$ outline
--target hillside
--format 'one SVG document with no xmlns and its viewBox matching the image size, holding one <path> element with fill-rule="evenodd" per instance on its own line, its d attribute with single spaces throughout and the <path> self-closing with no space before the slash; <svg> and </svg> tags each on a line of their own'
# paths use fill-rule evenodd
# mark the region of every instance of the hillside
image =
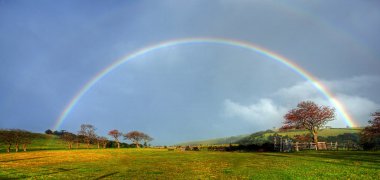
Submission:
<svg viewBox="0 0 380 180">
<path fill-rule="evenodd" d="M 178 145 L 182 146 L 191 145 L 201 145 L 199 144 L 206 145 L 223 144 L 227 144 L 236 142 L 240 140 L 249 136 L 249 134 L 245 134 L 245 135 L 232 136 L 230 137 L 218 138 L 205 140 L 193 141 L 186 142 L 175 144 Z"/>
<path fill-rule="evenodd" d="M 269 137 L 276 133 L 282 136 L 287 136 L 291 138 L 297 135 L 304 135 L 310 133 L 305 130 L 291 130 L 283 132 L 276 130 L 267 130 L 265 131 L 261 131 L 253 133 L 249 135 L 241 135 L 229 137 L 220 138 L 204 140 L 186 142 L 182 143 L 178 143 L 177 145 L 213 145 L 230 144 L 228 143 L 237 144 L 239 143 L 244 144 L 260 144 L 269 141 Z M 363 128 L 331 128 L 327 129 L 322 129 L 319 133 L 319 139 L 324 140 L 337 140 L 331 137 L 336 137 L 341 136 L 345 134 L 349 134 L 353 136 L 357 136 Z M 348 137 L 351 138 L 353 137 Z"/>
<path fill-rule="evenodd" d="M 40 150 L 51 150 L 66 149 L 67 147 L 66 143 L 57 136 L 55 135 L 49 135 L 45 134 L 33 133 L 33 134 L 35 137 L 32 141 L 27 147 L 28 152 L 29 151 Z M 0 145 L 0 152 L 6 152 L 6 145 L 2 143 Z M 80 144 L 79 148 L 85 148 L 86 146 L 85 144 L 81 143 Z M 12 144 L 12 151 L 14 151 L 14 144 Z M 22 147 L 20 144 L 20 150 L 18 151 L 22 151 Z M 91 147 L 93 148 L 96 146 L 92 145 Z M 77 145 L 74 145 L 74 149 L 76 146 Z"/>
</svg>

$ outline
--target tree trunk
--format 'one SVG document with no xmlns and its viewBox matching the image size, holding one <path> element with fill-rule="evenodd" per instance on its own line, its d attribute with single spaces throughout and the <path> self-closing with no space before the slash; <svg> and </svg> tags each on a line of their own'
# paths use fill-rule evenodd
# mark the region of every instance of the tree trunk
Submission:
<svg viewBox="0 0 380 180">
<path fill-rule="evenodd" d="M 135 142 L 136 146 L 136 148 L 140 148 L 139 143 L 137 142 Z"/>
<path fill-rule="evenodd" d="M 79 149 L 79 147 L 80 143 L 78 141 L 77 144 L 76 148 Z"/>
<path fill-rule="evenodd" d="M 314 131 L 312 132 L 313 136 L 313 141 L 315 144 L 317 151 L 318 149 L 318 135 L 316 131 Z"/>
<path fill-rule="evenodd" d="M 17 143 L 15 146 L 15 151 L 18 152 L 19 148 L 19 144 Z"/>
<path fill-rule="evenodd" d="M 120 142 L 117 142 L 117 145 L 119 149 L 120 147 Z"/>
<path fill-rule="evenodd" d="M 90 145 L 89 141 L 87 144 L 87 149 L 89 149 Z"/>
<path fill-rule="evenodd" d="M 7 151 L 9 154 L 11 149 L 11 144 L 8 144 Z"/>
<path fill-rule="evenodd" d="M 27 151 L 26 144 L 25 142 L 23 145 L 23 149 L 25 153 Z"/>
<path fill-rule="evenodd" d="M 106 149 L 106 143 L 103 144 L 103 149 Z"/>
<path fill-rule="evenodd" d="M 100 142 L 97 142 L 97 146 L 99 150 L 100 148 Z"/>
</svg>

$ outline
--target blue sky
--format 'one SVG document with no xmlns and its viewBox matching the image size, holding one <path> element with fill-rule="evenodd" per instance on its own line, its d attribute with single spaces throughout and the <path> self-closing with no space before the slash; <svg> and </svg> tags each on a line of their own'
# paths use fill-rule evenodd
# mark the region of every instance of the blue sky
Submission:
<svg viewBox="0 0 380 180">
<path fill-rule="evenodd" d="M 331 2 L 313 1 L 252 1 L 244 0 L 230 1 L 226 0 L 156 1 L 54 1 L 0 0 L 0 128 L 18 128 L 41 132 L 53 127 L 58 117 L 65 107 L 86 82 L 120 57 L 152 44 L 180 38 L 199 37 L 219 37 L 246 41 L 259 45 L 290 59 L 313 74 L 332 90 L 360 125 L 365 125 L 371 112 L 380 109 L 379 87 L 380 83 L 380 51 L 380 20 L 380 4 L 376 1 L 335 1 Z M 77 133 L 81 123 L 88 123 L 96 125 L 98 134 L 105 135 L 107 131 L 116 128 L 123 132 L 140 130 L 152 135 L 156 139 L 153 144 L 168 144 L 185 141 L 244 134 L 281 126 L 282 115 L 302 100 L 312 100 L 321 104 L 330 105 L 326 98 L 304 79 L 279 63 L 253 52 L 233 47 L 208 44 L 196 44 L 163 49 L 136 58 L 108 74 L 84 95 L 59 128 Z M 330 125 L 340 127 L 347 126 L 339 115 Z"/>
</svg>

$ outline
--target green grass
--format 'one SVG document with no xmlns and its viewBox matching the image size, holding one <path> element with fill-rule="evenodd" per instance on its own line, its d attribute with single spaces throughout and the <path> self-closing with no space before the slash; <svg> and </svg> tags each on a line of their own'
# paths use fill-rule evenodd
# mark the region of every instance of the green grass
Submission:
<svg viewBox="0 0 380 180">
<path fill-rule="evenodd" d="M 18 178 L 45 179 L 49 178 L 58 179 L 160 179 L 380 179 L 380 152 L 345 151 L 331 152 L 327 151 L 315 152 L 281 153 L 248 153 L 226 152 L 211 152 L 207 151 L 193 152 L 168 151 L 164 149 L 92 149 L 88 150 L 71 150 L 39 151 L 15 153 L 0 153 L 0 178 Z"/>
<path fill-rule="evenodd" d="M 67 149 L 67 143 L 66 143 L 61 139 L 58 136 L 54 135 L 40 134 L 36 134 L 37 136 L 33 139 L 31 143 L 27 145 L 27 151 L 46 150 L 58 150 Z M 0 153 L 6 152 L 6 144 L 0 144 Z M 86 148 L 86 145 L 82 143 L 81 142 L 79 148 Z M 11 148 L 12 148 L 11 151 L 14 151 L 14 143 Z M 20 143 L 20 151 L 22 151 L 22 146 Z M 76 148 L 76 144 L 73 144 L 73 148 Z M 92 148 L 95 148 L 95 145 L 91 145 Z"/>
</svg>

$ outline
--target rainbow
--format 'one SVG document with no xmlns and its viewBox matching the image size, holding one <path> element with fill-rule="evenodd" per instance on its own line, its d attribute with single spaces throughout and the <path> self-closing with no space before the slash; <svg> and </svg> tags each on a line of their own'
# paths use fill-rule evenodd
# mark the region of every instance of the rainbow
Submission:
<svg viewBox="0 0 380 180">
<path fill-rule="evenodd" d="M 237 47 L 250 50 L 272 59 L 286 66 L 305 79 L 313 84 L 313 86 L 319 90 L 330 102 L 336 109 L 338 113 L 342 116 L 347 125 L 352 127 L 356 126 L 355 122 L 347 111 L 342 103 L 337 99 L 335 97 L 332 92 L 315 77 L 310 73 L 292 61 L 280 55 L 259 46 L 251 43 L 238 40 L 222 38 L 186 38 L 182 39 L 177 39 L 166 41 L 146 47 L 126 55 L 117 60 L 104 69 L 98 73 L 82 87 L 70 101 L 61 113 L 58 118 L 53 128 L 55 130 L 57 130 L 75 106 L 84 94 L 90 90 L 95 84 L 105 76 L 126 62 L 142 55 L 170 47 L 187 44 L 197 44 L 201 43 L 218 44 Z"/>
</svg>

